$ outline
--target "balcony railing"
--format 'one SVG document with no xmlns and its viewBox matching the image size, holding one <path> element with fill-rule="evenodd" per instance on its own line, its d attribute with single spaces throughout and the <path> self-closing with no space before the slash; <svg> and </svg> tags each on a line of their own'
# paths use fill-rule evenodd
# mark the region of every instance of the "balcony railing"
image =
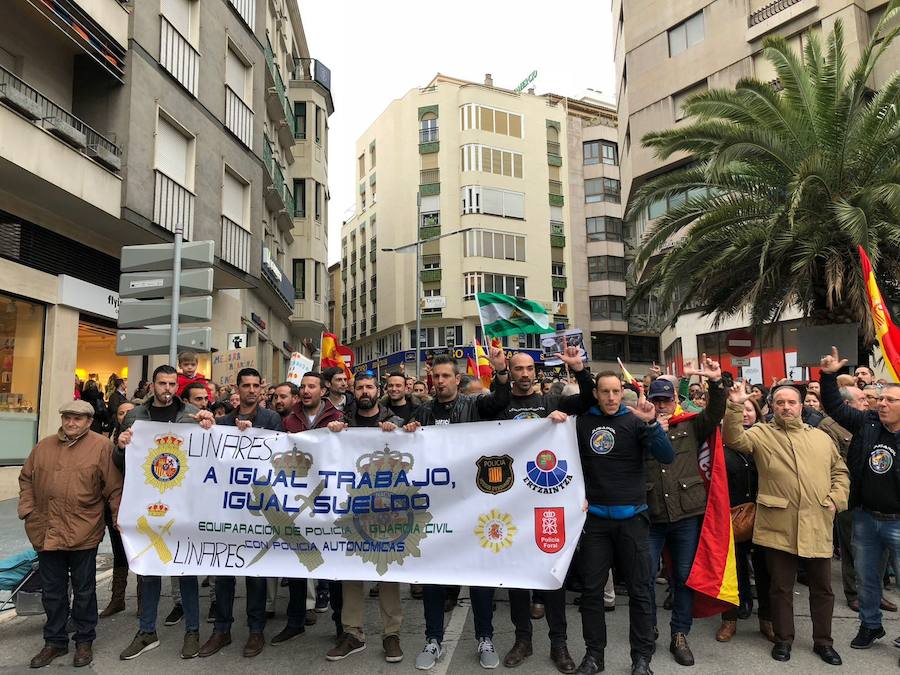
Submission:
<svg viewBox="0 0 900 675">
<path fill-rule="evenodd" d="M 238 14 L 247 25 L 251 31 L 255 31 L 256 0 L 229 0 L 230 4 L 234 7 Z"/>
<path fill-rule="evenodd" d="M 267 34 L 265 46 L 265 55 L 270 75 L 274 83 L 274 95 L 277 97 L 280 111 L 284 114 L 284 121 L 290 130 L 292 136 L 296 134 L 295 120 L 290 102 L 287 96 L 286 90 L 279 66 L 275 60 L 274 52 Z"/>
<path fill-rule="evenodd" d="M 802 0 L 776 0 L 768 4 L 751 13 L 748 17 L 748 27 L 752 27 L 779 13 L 787 8 L 800 2 Z"/>
<path fill-rule="evenodd" d="M 247 148 L 252 149 L 252 134 L 253 112 L 239 96 L 226 84 L 225 89 L 225 122 L 226 126 Z"/>
<path fill-rule="evenodd" d="M 547 153 L 555 155 L 561 155 L 561 150 L 560 143 L 558 142 L 547 140 Z"/>
<path fill-rule="evenodd" d="M 420 185 L 425 185 L 439 183 L 440 181 L 440 169 L 426 169 L 420 171 Z"/>
<path fill-rule="evenodd" d="M 283 272 L 269 252 L 267 248 L 263 245 L 261 248 L 261 274 L 283 300 L 288 307 L 294 309 L 296 290 L 286 274 Z"/>
<path fill-rule="evenodd" d="M 294 69 L 292 73 L 292 79 L 302 81 L 313 81 L 319 84 L 330 92 L 331 86 L 331 71 L 322 62 L 312 58 L 294 58 Z"/>
<path fill-rule="evenodd" d="M 550 230 L 552 235 L 564 235 L 564 223 L 560 221 L 556 221 L 550 220 Z"/>
<path fill-rule="evenodd" d="M 114 143 L 93 129 L 81 120 L 59 106 L 4 68 L 0 67 L 0 101 L 31 121 L 43 123 L 44 128 L 68 144 L 117 173 L 121 168 L 121 149 Z"/>
<path fill-rule="evenodd" d="M 221 218 L 221 260 L 245 272 L 250 272 L 250 260 L 251 254 L 250 249 L 252 238 L 251 233 L 224 215 Z"/>
<path fill-rule="evenodd" d="M 285 180 L 283 171 L 276 159 L 269 139 L 264 136 L 264 162 L 272 182 L 271 190 L 277 195 L 281 202 L 278 206 L 289 214 L 293 214 L 295 210 L 294 198 Z"/>
<path fill-rule="evenodd" d="M 194 194 L 190 191 L 158 170 L 155 170 L 154 203 L 154 210 L 153 221 L 162 228 L 174 233 L 179 225 L 183 228 L 183 239 L 192 240 L 194 217 Z"/>
<path fill-rule="evenodd" d="M 428 128 L 423 128 L 419 130 L 419 143 L 431 143 L 439 141 L 439 127 L 430 127 Z"/>
<path fill-rule="evenodd" d="M 562 182 L 555 180 L 549 180 L 549 194 L 559 196 L 563 196 L 562 187 Z"/>
<path fill-rule="evenodd" d="M 174 76 L 192 95 L 197 96 L 199 53 L 190 43 L 164 16 L 160 16 L 161 25 L 160 34 L 160 64 Z"/>
</svg>

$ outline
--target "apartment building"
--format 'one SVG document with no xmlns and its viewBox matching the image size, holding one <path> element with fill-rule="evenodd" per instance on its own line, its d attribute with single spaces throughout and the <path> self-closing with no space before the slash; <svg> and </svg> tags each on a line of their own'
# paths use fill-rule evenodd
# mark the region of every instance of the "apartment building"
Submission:
<svg viewBox="0 0 900 675">
<path fill-rule="evenodd" d="M 292 283 L 297 258 L 325 283 L 323 242 L 328 210 L 320 208 L 319 219 L 306 220 L 307 197 L 297 206 L 295 190 L 327 200 L 327 118 L 333 110 L 328 69 L 310 57 L 297 4 L 292 0 L 141 0 L 56 0 L 52 3 L 12 0 L 0 4 L 0 346 L 0 430 L 9 441 L 0 451 L 0 463 L 19 464 L 37 437 L 52 432 L 58 424 L 57 407 L 72 396 L 75 377 L 105 380 L 111 374 L 130 375 L 131 388 L 165 357 L 118 357 L 115 353 L 119 251 L 125 245 L 171 241 L 177 228 L 186 240 L 216 241 L 212 348 L 226 350 L 230 334 L 246 334 L 265 378 L 283 379 L 288 359 L 308 331 L 324 322 L 324 298 L 305 300 Z M 208 357 L 203 357 L 200 370 L 209 375 Z"/>
<path fill-rule="evenodd" d="M 339 336 L 341 335 L 343 326 L 340 300 L 343 293 L 341 278 L 341 264 L 339 260 L 327 268 L 329 280 L 328 293 L 327 330 Z"/>
<path fill-rule="evenodd" d="M 810 33 L 828 34 L 837 19 L 842 21 L 850 62 L 860 53 L 887 6 L 886 0 L 686 0 L 676 3 L 653 0 L 613 0 L 612 9 L 614 24 L 614 44 L 623 204 L 628 204 L 633 194 L 646 180 L 690 162 L 688 155 L 676 155 L 663 162 L 641 145 L 641 138 L 649 132 L 686 123 L 682 106 L 687 97 L 710 88 L 732 88 L 741 77 L 753 77 L 779 86 L 773 69 L 762 55 L 763 39 L 770 35 L 783 35 L 799 52 Z M 676 364 L 705 352 L 721 359 L 727 369 L 766 383 L 773 377 L 800 376 L 795 360 L 799 312 L 787 317 L 773 332 L 757 336 L 754 353 L 734 363 L 726 350 L 726 333 L 747 325 L 747 318 L 738 315 L 714 328 L 709 320 L 693 313 L 680 318 L 674 329 L 666 329 L 666 310 L 650 302 L 638 319 L 649 333 L 659 334 L 666 364 Z M 660 201 L 628 223 L 639 241 L 646 229 L 671 205 Z M 900 50 L 895 46 L 881 63 L 872 83 L 876 88 L 900 66 Z"/>
<path fill-rule="evenodd" d="M 389 367 L 415 359 L 416 320 L 421 298 L 421 354 L 448 352 L 461 359 L 466 348 L 482 336 L 474 294 L 490 290 L 542 302 L 558 327 L 570 326 L 571 225 L 565 211 L 569 196 L 566 108 L 560 97 L 542 96 L 495 86 L 489 74 L 483 82 L 470 82 L 438 74 L 427 86 L 411 90 L 390 105 L 359 138 L 356 145 L 356 214 L 341 227 L 342 341 L 354 348 L 358 369 Z M 512 350 L 528 350 L 539 359 L 539 336 L 529 335 L 505 340 Z M 420 242 L 417 270 L 416 241 Z"/>
</svg>

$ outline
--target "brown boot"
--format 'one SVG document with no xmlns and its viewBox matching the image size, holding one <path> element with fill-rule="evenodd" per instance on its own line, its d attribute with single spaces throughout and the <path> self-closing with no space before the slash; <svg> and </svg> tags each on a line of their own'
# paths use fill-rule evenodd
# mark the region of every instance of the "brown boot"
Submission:
<svg viewBox="0 0 900 675">
<path fill-rule="evenodd" d="M 737 620 L 729 620 L 723 619 L 721 625 L 716 634 L 716 640 L 720 642 L 728 642 L 733 638 L 736 632 Z"/>
<path fill-rule="evenodd" d="M 760 633 L 764 635 L 770 642 L 775 643 L 776 641 L 772 622 L 767 620 L 759 619 L 759 629 Z"/>
<path fill-rule="evenodd" d="M 73 662 L 73 667 L 84 667 L 90 665 L 93 659 L 91 642 L 83 642 L 81 643 L 76 643 L 76 647 Z"/>
<path fill-rule="evenodd" d="M 125 602 L 125 594 L 127 585 L 128 571 L 128 567 L 119 567 L 113 569 L 112 586 L 112 593 L 108 606 L 99 614 L 100 618 L 106 618 L 120 612 L 124 611 L 126 607 Z"/>
<path fill-rule="evenodd" d="M 230 632 L 223 633 L 213 632 L 209 639 L 201 646 L 198 653 L 199 657 L 203 658 L 208 657 L 216 653 L 226 646 L 231 644 L 231 637 Z"/>
<path fill-rule="evenodd" d="M 503 660 L 503 665 L 508 668 L 518 667 L 525 659 L 533 654 L 532 643 L 517 639 L 513 646 L 505 656 Z"/>
<path fill-rule="evenodd" d="M 55 659 L 68 653 L 68 646 L 53 646 L 46 643 L 42 650 L 30 660 L 30 667 L 35 669 L 47 666 Z"/>
</svg>

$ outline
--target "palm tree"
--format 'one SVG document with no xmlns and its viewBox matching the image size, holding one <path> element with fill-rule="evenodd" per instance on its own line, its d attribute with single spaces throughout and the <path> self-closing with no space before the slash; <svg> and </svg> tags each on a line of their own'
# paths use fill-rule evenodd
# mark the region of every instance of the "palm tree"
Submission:
<svg viewBox="0 0 900 675">
<path fill-rule="evenodd" d="M 766 38 L 764 55 L 774 65 L 781 88 L 753 79 L 741 79 L 733 90 L 712 90 L 692 96 L 684 107 L 691 124 L 646 135 L 642 142 L 664 160 L 681 151 L 691 155 L 693 162 L 649 181 L 637 191 L 628 212 L 630 218 L 661 198 L 684 200 L 661 217 L 648 229 L 635 260 L 635 270 L 643 270 L 628 307 L 653 294 L 672 311 L 672 323 L 682 313 L 699 310 L 716 321 L 747 308 L 754 326 L 776 321 L 786 309 L 796 305 L 813 323 L 856 322 L 871 327 L 863 332 L 867 342 L 874 338 L 856 249 L 862 244 L 882 278 L 900 278 L 900 73 L 893 74 L 877 93 L 868 88 L 877 62 L 900 32 L 886 26 L 900 11 L 900 1 L 892 0 L 855 67 L 849 71 L 841 22 L 837 20 L 823 47 L 816 35 L 809 35 L 802 56 L 795 54 L 782 37 Z M 665 243 L 678 239 L 654 264 L 648 265 Z"/>
</svg>

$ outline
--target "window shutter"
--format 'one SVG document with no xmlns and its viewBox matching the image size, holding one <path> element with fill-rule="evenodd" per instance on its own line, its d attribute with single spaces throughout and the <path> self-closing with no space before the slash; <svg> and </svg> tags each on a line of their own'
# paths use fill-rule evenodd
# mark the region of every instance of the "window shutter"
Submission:
<svg viewBox="0 0 900 675">
<path fill-rule="evenodd" d="M 503 216 L 503 193 L 499 190 L 486 187 L 482 189 L 482 213 Z"/>
<path fill-rule="evenodd" d="M 524 218 L 524 194 L 513 192 L 503 192 L 503 215 L 515 218 Z M 553 208 L 560 208 L 558 207 L 550 207 Z"/>
<path fill-rule="evenodd" d="M 160 0 L 160 12 L 179 32 L 186 40 L 191 41 L 191 28 L 190 24 L 191 10 L 191 4 L 190 0 Z"/>
<path fill-rule="evenodd" d="M 438 211 L 440 210 L 440 195 L 435 195 L 433 196 L 425 196 L 421 198 L 420 205 L 420 211 L 423 213 Z"/>
<path fill-rule="evenodd" d="M 183 134 L 164 118 L 159 117 L 156 141 L 156 168 L 181 185 L 187 188 L 187 164 L 189 140 Z"/>
<path fill-rule="evenodd" d="M 226 53 L 225 83 L 242 99 L 246 101 L 246 79 L 247 69 L 244 64 L 230 48 Z"/>
<path fill-rule="evenodd" d="M 550 220 L 558 222 L 563 222 L 563 211 L 562 207 L 556 206 L 550 206 Z"/>
<path fill-rule="evenodd" d="M 522 118 L 520 115 L 510 114 L 509 117 L 509 135 L 514 137 L 521 138 L 522 136 Z"/>
<path fill-rule="evenodd" d="M 222 213 L 228 218 L 239 225 L 246 228 L 244 221 L 244 211 L 245 185 L 229 172 L 227 169 L 224 173 L 222 207 Z"/>
</svg>

